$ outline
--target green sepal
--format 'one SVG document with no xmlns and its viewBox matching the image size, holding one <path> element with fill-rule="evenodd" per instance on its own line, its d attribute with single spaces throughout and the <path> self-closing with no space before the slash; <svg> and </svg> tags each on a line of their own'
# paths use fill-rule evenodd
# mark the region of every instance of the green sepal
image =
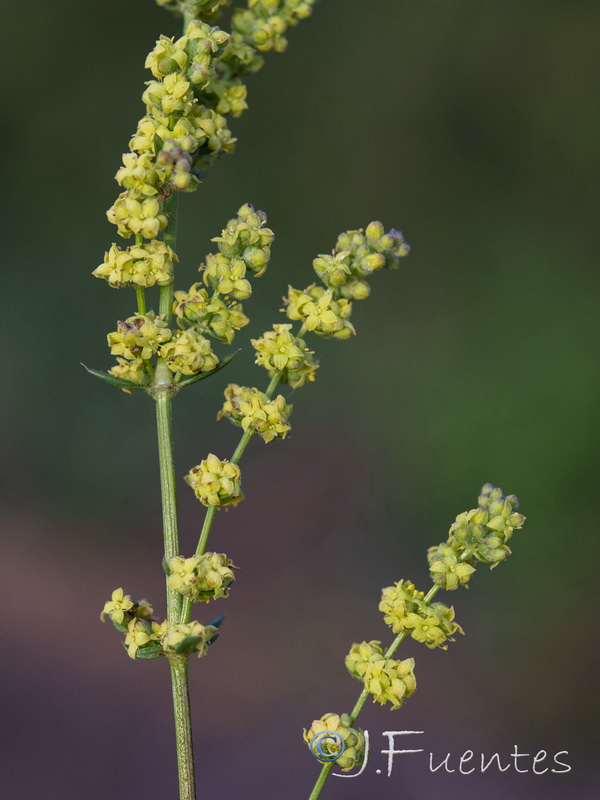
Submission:
<svg viewBox="0 0 600 800">
<path fill-rule="evenodd" d="M 107 373 L 87 367 L 85 364 L 81 363 L 81 364 L 87 372 L 113 385 L 123 389 L 133 390 L 146 389 L 148 385 L 144 385 L 115 377 Z"/>
<path fill-rule="evenodd" d="M 174 652 L 180 655 L 184 655 L 188 656 L 197 651 L 197 645 L 204 641 L 202 636 L 189 636 L 182 640 L 178 645 L 174 647 Z"/>
<path fill-rule="evenodd" d="M 162 562 L 162 567 L 167 577 L 171 574 L 171 570 L 168 564 L 166 557 L 163 557 Z"/>
<path fill-rule="evenodd" d="M 153 143 L 155 154 L 156 156 L 163 149 L 164 143 L 162 139 L 156 134 L 155 133 Z"/>
<path fill-rule="evenodd" d="M 121 633 L 126 634 L 128 633 L 128 627 L 120 623 L 118 623 L 111 619 L 111 621 L 115 629 Z"/>
<path fill-rule="evenodd" d="M 164 651 L 162 647 L 158 645 L 154 645 L 152 646 L 139 648 L 136 653 L 136 659 L 142 659 L 146 660 L 155 659 L 165 655 Z"/>
<path fill-rule="evenodd" d="M 241 351 L 239 349 L 222 359 L 216 367 L 210 371 L 187 377 L 176 384 L 177 388 L 189 385 L 209 377 L 223 368 L 232 361 L 235 356 Z M 137 388 L 143 388 L 136 384 L 133 385 Z"/>
<path fill-rule="evenodd" d="M 136 659 L 149 660 L 158 658 L 165 655 L 164 651 L 162 647 L 158 645 L 151 645 L 147 646 L 138 648 L 136 655 Z M 128 649 L 124 642 L 122 642 L 124 648 L 127 652 Z"/>
</svg>

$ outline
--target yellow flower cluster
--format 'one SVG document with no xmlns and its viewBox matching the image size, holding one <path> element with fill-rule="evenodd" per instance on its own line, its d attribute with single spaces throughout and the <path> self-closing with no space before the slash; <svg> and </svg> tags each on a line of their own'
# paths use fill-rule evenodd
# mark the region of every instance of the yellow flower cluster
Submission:
<svg viewBox="0 0 600 800">
<path fill-rule="evenodd" d="M 359 728 L 353 728 L 349 714 L 337 715 L 329 712 L 313 722 L 309 730 L 303 730 L 303 737 L 313 753 L 321 763 L 329 763 L 333 761 L 346 772 L 363 763 L 365 754 L 365 741 L 364 732 Z M 326 735 L 331 733 L 336 734 L 339 739 Z M 322 753 L 326 757 L 319 757 Z"/>
<path fill-rule="evenodd" d="M 215 291 L 211 297 L 206 289 L 202 287 L 200 283 L 194 283 L 187 292 L 177 290 L 174 294 L 174 304 L 173 309 L 181 325 L 186 324 L 194 327 L 198 332 L 210 335 L 222 342 L 231 343 L 236 331 L 248 324 L 249 320 L 239 303 L 226 304 Z"/>
<path fill-rule="evenodd" d="M 168 564 L 170 571 L 167 581 L 169 588 L 174 589 L 185 597 L 189 597 L 192 602 L 209 602 L 211 598 L 215 599 L 228 596 L 230 586 L 234 580 L 233 563 L 225 554 L 213 553 L 206 553 L 201 556 L 194 556 L 188 559 L 179 556 L 169 559 Z"/>
<path fill-rule="evenodd" d="M 468 563 L 460 561 L 460 553 L 458 549 L 442 542 L 438 547 L 428 548 L 428 559 L 432 578 L 435 584 L 447 590 L 454 590 L 461 586 L 467 586 L 470 578 L 475 571 L 475 567 Z"/>
<path fill-rule="evenodd" d="M 173 276 L 173 262 L 177 261 L 177 257 L 172 249 L 162 241 L 154 240 L 144 244 L 129 247 L 124 250 L 113 244 L 110 249 L 105 255 L 104 262 L 93 271 L 93 275 L 107 280 L 110 286 L 117 288 L 125 286 L 138 286 L 146 288 L 156 285 L 162 286 L 171 283 Z"/>
<path fill-rule="evenodd" d="M 223 116 L 195 96 L 194 87 L 205 88 L 216 75 L 214 64 L 229 38 L 228 34 L 199 20 L 192 20 L 185 34 L 176 41 L 162 36 L 146 59 L 146 66 L 151 70 L 156 80 L 149 81 L 142 96 L 147 111 L 130 142 L 130 153 L 123 156 L 123 165 L 116 174 L 116 180 L 126 190 L 108 212 L 108 219 L 117 225 L 120 235 L 127 239 L 132 233 L 152 239 L 168 223 L 163 201 L 174 190 L 192 191 L 198 184 L 198 176 L 194 174 L 194 168 L 207 168 L 218 154 L 232 150 L 234 142 Z"/>
<path fill-rule="evenodd" d="M 149 197 L 129 191 L 120 194 L 115 203 L 107 213 L 108 220 L 116 225 L 120 236 L 126 239 L 133 234 L 138 234 L 148 239 L 154 239 L 167 224 L 167 217 L 164 213 L 163 203 L 154 197 Z"/>
<path fill-rule="evenodd" d="M 161 348 L 160 354 L 166 361 L 169 370 L 175 374 L 188 375 L 193 375 L 203 372 L 209 372 L 217 367 L 219 360 L 212 348 L 210 341 L 190 328 L 184 331 L 176 331 L 170 341 Z"/>
<path fill-rule="evenodd" d="M 248 9 L 235 9 L 232 24 L 233 30 L 238 32 L 258 50 L 262 52 L 273 50 L 277 52 L 283 52 L 287 46 L 287 40 L 285 36 L 289 28 L 295 25 L 301 20 L 311 15 L 315 0 L 248 0 Z"/>
<path fill-rule="evenodd" d="M 173 283 L 173 264 L 178 258 L 169 245 L 156 238 L 168 227 L 174 191 L 194 191 L 201 177 L 219 155 L 233 151 L 235 141 L 228 126 L 227 115 L 239 116 L 246 107 L 247 90 L 241 78 L 263 66 L 257 50 L 276 49 L 265 45 L 264 35 L 271 24 L 280 33 L 309 14 L 312 0 L 299 4 L 292 0 L 253 4 L 241 27 L 235 24 L 232 35 L 210 24 L 228 4 L 230 0 L 159 0 L 159 4 L 193 17 L 180 38 L 161 36 L 147 57 L 146 66 L 152 74 L 141 97 L 147 109 L 129 143 L 129 150 L 115 176 L 123 190 L 106 214 L 125 240 L 135 235 L 135 245 L 124 249 L 113 244 L 93 274 L 106 280 L 112 288 L 136 287 L 140 315 L 145 316 L 146 302 L 143 290 L 157 285 L 163 287 Z M 266 216 L 246 203 L 215 240 L 219 252 L 208 256 L 201 268 L 203 281 L 213 294 L 196 283 L 186 292 L 176 292 L 174 303 L 181 331 L 174 333 L 165 328 L 157 340 L 121 328 L 109 336 L 109 343 L 118 363 L 109 370 L 110 377 L 150 387 L 154 373 L 150 357 L 166 358 L 168 368 L 177 378 L 212 371 L 219 363 L 207 337 L 231 344 L 236 331 L 249 322 L 238 301 L 248 298 L 252 291 L 247 274 L 263 275 L 269 261 L 273 232 L 265 226 Z"/>
<path fill-rule="evenodd" d="M 136 315 L 118 323 L 117 330 L 108 334 L 107 339 L 111 354 L 130 360 L 148 360 L 161 349 L 161 345 L 171 339 L 172 333 L 170 329 L 163 320 L 152 312 L 146 315 Z"/>
<path fill-rule="evenodd" d="M 517 512 L 518 498 L 514 495 L 505 496 L 500 488 L 493 487 L 492 484 L 484 484 L 478 499 L 478 507 L 458 515 L 450 530 L 446 544 L 459 552 L 470 554 L 471 559 L 488 563 L 492 569 L 511 554 L 508 543 L 514 531 L 522 528 L 526 518 Z"/>
<path fill-rule="evenodd" d="M 507 542 L 514 530 L 522 527 L 525 517 L 517 512 L 518 500 L 515 495 L 504 496 L 501 489 L 485 484 L 478 499 L 478 508 L 459 515 L 451 527 L 447 541 L 428 550 L 428 559 L 434 585 L 426 595 L 407 580 L 401 580 L 383 589 L 379 610 L 397 638 L 384 654 L 380 641 L 365 641 L 353 645 L 345 660 L 349 674 L 363 682 L 364 688 L 379 704 L 390 702 L 392 709 L 399 708 L 416 689 L 413 658 L 400 661 L 390 658 L 407 635 L 431 648 L 441 647 L 445 649 L 454 634 L 464 632 L 454 619 L 454 609 L 439 602 L 431 602 L 441 587 L 450 591 L 467 584 L 474 571 L 473 561 L 483 561 L 495 566 L 508 554 Z M 304 738 L 309 744 L 314 755 L 318 755 L 311 744 L 318 732 L 338 731 L 335 715 L 325 715 L 321 721 L 315 721 L 309 732 L 304 731 Z M 338 739 L 331 735 L 323 763 L 343 749 Z M 345 235 L 352 241 L 343 244 L 362 246 L 365 237 L 351 232 Z M 370 228 L 366 233 L 372 237 L 379 233 L 384 237 L 383 230 Z M 231 414 L 235 414 L 240 401 L 234 398 L 231 402 Z"/>
<path fill-rule="evenodd" d="M 219 154 L 233 151 L 234 141 L 224 115 L 239 116 L 247 107 L 247 92 L 240 76 L 257 70 L 262 64 L 257 51 L 284 49 L 286 30 L 311 13 L 312 0 L 306 2 L 262 0 L 233 15 L 233 36 L 201 19 L 192 19 L 183 35 L 177 39 L 161 36 L 145 61 L 154 78 L 148 82 L 142 98 L 147 110 L 130 142 L 131 152 L 125 155 L 115 178 L 126 190 L 108 213 L 109 220 L 117 225 L 120 235 L 127 238 L 133 233 L 152 239 L 166 224 L 164 201 L 173 190 L 193 191 L 198 183 L 198 175 L 207 169 Z M 193 4 L 197 16 L 209 20 L 215 19 L 224 4 L 221 0 L 198 1 Z"/>
<path fill-rule="evenodd" d="M 184 655 L 197 654 L 199 658 L 206 655 L 210 644 L 216 632 L 216 628 L 210 625 L 204 626 L 195 620 L 187 624 L 182 623 L 173 625 L 165 634 L 162 639 L 162 644 L 163 648 L 166 653 L 174 653 Z"/>
<path fill-rule="evenodd" d="M 192 487 L 197 498 L 206 506 L 230 506 L 237 505 L 244 497 L 241 491 L 241 473 L 238 466 L 227 461 L 221 461 L 212 453 L 207 458 L 191 470 L 185 478 L 186 482 Z"/>
<path fill-rule="evenodd" d="M 265 332 L 262 337 L 250 341 L 256 351 L 256 363 L 266 368 L 271 376 L 279 372 L 279 379 L 295 388 L 302 387 L 307 381 L 314 381 L 314 374 L 319 365 L 313 358 L 313 354 L 306 346 L 303 340 L 295 337 L 292 333 L 290 324 L 275 324 L 272 331 Z"/>
<path fill-rule="evenodd" d="M 135 659 L 140 656 L 139 649 L 154 643 L 162 643 L 167 633 L 168 625 L 167 620 L 160 624 L 155 621 L 150 622 L 139 619 L 133 619 L 129 622 L 127 633 L 124 642 L 130 658 Z"/>
<path fill-rule="evenodd" d="M 297 290 L 290 286 L 287 297 L 283 299 L 287 306 L 287 315 L 289 319 L 302 321 L 306 330 L 328 337 L 333 337 L 339 339 L 348 339 L 355 331 L 353 325 L 348 321 L 353 305 L 346 299 L 342 298 L 335 300 L 331 289 L 327 290 L 323 287 L 313 284 L 303 291 Z"/>
<path fill-rule="evenodd" d="M 107 614 L 117 629 L 125 634 L 124 645 L 131 659 L 154 659 L 166 654 L 189 655 L 196 652 L 199 657 L 205 655 L 209 646 L 216 636 L 216 627 L 212 625 L 204 626 L 197 622 L 169 625 L 166 620 L 160 623 L 152 617 L 153 609 L 145 599 L 136 604 L 119 588 L 114 591 L 110 600 L 104 606 L 101 616 L 103 622 Z M 232 563 L 224 554 L 208 553 L 197 559 L 173 558 L 168 562 L 173 571 L 169 577 L 169 587 L 179 589 L 184 596 L 190 596 L 194 602 L 208 602 L 210 598 L 227 596 L 229 583 L 233 582 Z M 178 576 L 181 586 L 175 586 Z"/>
<path fill-rule="evenodd" d="M 355 331 L 349 319 L 352 312 L 352 302 L 368 298 L 371 289 L 365 279 L 377 270 L 385 267 L 392 268 L 398 266 L 399 260 L 409 253 L 409 248 L 399 231 L 392 230 L 386 234 L 381 222 L 372 222 L 363 230 L 348 231 L 339 236 L 334 251 L 329 255 L 319 255 L 313 262 L 313 266 L 324 286 L 312 285 L 301 291 L 289 286 L 288 296 L 284 300 L 287 315 L 289 319 L 302 321 L 303 327 L 320 335 L 340 339 L 348 339 Z"/>
<path fill-rule="evenodd" d="M 379 642 L 371 641 L 353 645 L 346 659 L 346 666 L 351 675 L 363 681 L 365 689 L 372 695 L 374 700 L 382 704 L 389 700 L 392 709 L 397 709 L 403 704 L 404 700 L 411 696 L 416 689 L 416 680 L 414 674 L 414 659 L 410 658 L 400 661 L 390 658 L 385 658 Z"/>
<path fill-rule="evenodd" d="M 384 588 L 382 592 L 382 599 L 379 605 L 379 610 L 383 612 L 385 621 L 396 634 L 406 631 L 414 639 L 425 644 L 431 648 L 442 646 L 448 640 L 453 641 L 452 637 L 456 632 L 463 633 L 462 629 L 454 620 L 454 609 L 440 603 L 426 604 L 423 598 L 423 592 L 418 592 L 411 582 L 401 580 L 393 586 Z"/>
<path fill-rule="evenodd" d="M 241 425 L 244 431 L 253 430 L 259 433 L 266 443 L 276 438 L 284 438 L 291 428 L 288 422 L 293 407 L 287 404 L 284 397 L 280 395 L 272 400 L 264 393 L 255 388 L 242 387 L 235 384 L 229 384 L 225 390 L 225 401 L 222 409 L 217 416 L 217 420 L 225 417 L 231 420 L 234 424 Z"/>
<path fill-rule="evenodd" d="M 129 595 L 124 595 L 123 588 L 113 590 L 111 600 L 106 602 L 100 617 L 103 622 L 107 614 L 117 629 L 126 634 L 124 643 L 130 657 L 134 659 L 138 656 L 138 652 L 142 647 L 144 651 L 144 657 L 148 657 L 148 653 L 152 645 L 160 642 L 166 633 L 167 627 L 166 621 L 161 624 L 152 619 L 153 609 L 147 601 L 143 600 L 138 603 L 134 603 Z M 151 657 L 156 657 L 154 651 Z"/>
</svg>

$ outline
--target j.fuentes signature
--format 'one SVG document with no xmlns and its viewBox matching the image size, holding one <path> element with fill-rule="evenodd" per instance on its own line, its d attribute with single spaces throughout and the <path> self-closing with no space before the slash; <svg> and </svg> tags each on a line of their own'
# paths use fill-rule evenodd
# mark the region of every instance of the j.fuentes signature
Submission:
<svg viewBox="0 0 600 800">
<path fill-rule="evenodd" d="M 477 772 L 484 773 L 490 769 L 505 772 L 511 769 L 520 774 L 530 773 L 541 775 L 549 772 L 557 774 L 569 773 L 572 768 L 567 762 L 568 751 L 564 750 L 551 754 L 544 750 L 539 750 L 536 754 L 521 752 L 516 744 L 511 753 L 503 755 L 496 753 L 491 754 L 477 753 L 469 749 L 458 755 L 447 753 L 444 757 L 429 752 L 428 765 L 429 771 L 433 773 L 441 770 L 446 772 L 467 775 Z M 387 777 L 392 775 L 395 757 L 426 753 L 423 748 L 396 749 L 396 737 L 423 734 L 425 731 L 385 731 L 381 734 L 387 738 L 387 746 L 379 752 L 387 757 Z M 365 772 L 370 757 L 369 734 L 365 729 L 365 758 L 360 770 L 352 774 L 331 773 L 336 777 L 345 778 L 356 778 Z M 314 745 L 313 753 L 317 758 L 323 759 L 321 748 L 323 738 L 338 739 L 336 732 L 323 731 Z M 376 773 L 381 774 L 383 769 L 377 768 Z"/>
</svg>

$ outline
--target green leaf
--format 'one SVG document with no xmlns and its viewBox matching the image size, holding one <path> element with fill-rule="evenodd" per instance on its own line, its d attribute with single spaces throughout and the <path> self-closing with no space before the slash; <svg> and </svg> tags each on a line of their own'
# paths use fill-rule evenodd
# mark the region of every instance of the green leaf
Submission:
<svg viewBox="0 0 600 800">
<path fill-rule="evenodd" d="M 182 640 L 174 649 L 177 654 L 184 655 L 190 655 L 195 652 L 197 648 L 197 644 L 203 642 L 203 636 L 189 636 Z"/>
<path fill-rule="evenodd" d="M 136 659 L 149 660 L 158 658 L 165 655 L 163 648 L 155 644 L 150 644 L 152 645 L 145 646 L 138 649 L 136 653 Z M 127 647 L 124 642 L 122 642 L 123 647 L 127 652 Z"/>
<path fill-rule="evenodd" d="M 165 654 L 163 648 L 157 645 L 153 645 L 151 646 L 143 647 L 138 649 L 136 653 L 136 659 L 142 659 L 147 660 L 159 658 Z"/>
<path fill-rule="evenodd" d="M 117 622 L 111 618 L 111 621 L 115 629 L 121 633 L 127 634 L 128 630 L 127 626 Z"/>
<path fill-rule="evenodd" d="M 225 615 L 221 615 L 206 624 L 217 628 L 220 627 L 223 622 L 225 618 Z"/>
<path fill-rule="evenodd" d="M 239 349 L 222 359 L 219 363 L 213 370 L 188 377 L 182 380 L 176 384 L 178 388 L 189 385 L 209 377 L 219 371 L 230 363 L 240 351 Z"/>
<path fill-rule="evenodd" d="M 155 155 L 159 155 L 157 154 L 163 149 L 164 143 L 162 139 L 156 134 L 154 136 L 153 142 L 155 153 Z"/>
<path fill-rule="evenodd" d="M 111 384 L 124 389 L 133 390 L 146 389 L 147 385 L 142 385 L 138 383 L 118 378 L 113 376 L 108 373 L 93 369 L 86 366 L 85 364 L 81 363 L 81 364 L 87 372 Z"/>
</svg>

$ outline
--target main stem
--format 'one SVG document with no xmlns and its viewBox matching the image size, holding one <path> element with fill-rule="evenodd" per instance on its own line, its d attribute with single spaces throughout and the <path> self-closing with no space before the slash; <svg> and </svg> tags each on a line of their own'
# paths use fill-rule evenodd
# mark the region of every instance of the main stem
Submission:
<svg viewBox="0 0 600 800">
<path fill-rule="evenodd" d="M 153 392 L 156 402 L 163 524 L 165 561 L 180 554 L 178 532 L 176 496 L 176 481 L 173 454 L 172 415 L 172 399 L 174 392 L 172 376 L 164 359 L 159 357 L 153 383 Z M 172 688 L 180 800 L 196 800 L 196 790 L 187 657 L 170 655 L 169 660 Z M 178 200 L 177 193 L 173 192 L 168 199 L 166 204 L 169 217 L 169 222 L 164 235 L 165 242 L 175 250 Z M 166 586 L 168 629 L 180 622 L 182 602 L 181 594 Z M 159 313 L 169 325 L 172 316 L 173 282 L 160 288 Z"/>
<path fill-rule="evenodd" d="M 157 367 L 155 381 L 155 391 L 161 486 L 165 560 L 179 555 L 175 474 L 173 456 L 170 376 L 165 362 L 160 359 Z M 192 731 L 187 658 L 173 655 L 169 657 L 172 688 L 180 800 L 196 800 Z M 178 592 L 167 587 L 167 617 L 169 628 L 179 622 L 181 610 L 181 596 Z"/>
<path fill-rule="evenodd" d="M 308 800 L 317 800 L 325 783 L 335 764 L 335 761 L 324 765 L 310 794 Z M 354 725 L 369 695 L 367 690 L 363 689 L 350 715 L 351 720 L 350 724 Z M 407 635 L 407 631 L 400 632 L 384 654 L 383 659 L 391 658 Z M 428 606 L 441 587 L 434 584 L 422 601 Z M 472 554 L 470 551 L 466 550 L 459 559 L 460 562 L 467 560 Z"/>
<path fill-rule="evenodd" d="M 189 695 L 188 662 L 187 657 L 173 656 L 169 658 L 171 675 L 175 724 L 180 800 L 196 800 L 196 791 L 194 759 Z"/>
</svg>

